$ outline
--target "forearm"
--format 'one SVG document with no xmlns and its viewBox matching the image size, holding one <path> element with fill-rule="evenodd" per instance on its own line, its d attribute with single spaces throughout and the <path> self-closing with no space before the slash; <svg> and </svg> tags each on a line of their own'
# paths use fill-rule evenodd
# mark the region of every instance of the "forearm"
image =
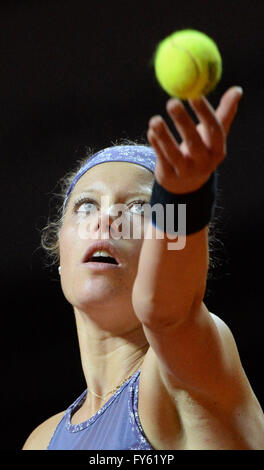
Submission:
<svg viewBox="0 0 264 470">
<path fill-rule="evenodd" d="M 144 239 L 140 255 L 137 275 L 135 280 L 133 292 L 133 303 L 137 314 L 141 321 L 147 325 L 150 324 L 165 325 L 181 321 L 188 315 L 191 310 L 193 305 L 202 301 L 205 293 L 209 259 L 208 248 L 208 228 L 206 227 L 198 232 L 187 236 L 184 249 L 178 250 L 168 250 L 168 244 L 172 241 L 163 233 L 163 239 L 156 239 L 156 228 L 150 223 L 147 229 L 147 238 Z"/>
</svg>

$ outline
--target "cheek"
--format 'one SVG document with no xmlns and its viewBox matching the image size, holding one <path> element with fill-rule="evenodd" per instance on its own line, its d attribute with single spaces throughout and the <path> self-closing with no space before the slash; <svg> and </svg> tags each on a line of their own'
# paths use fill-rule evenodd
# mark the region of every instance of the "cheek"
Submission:
<svg viewBox="0 0 264 470">
<path fill-rule="evenodd" d="M 135 277 L 137 273 L 139 260 L 141 250 L 143 242 L 143 240 L 134 240 L 132 243 L 131 250 L 129 254 L 128 261 L 128 271 L 131 275 L 131 276 Z"/>
<path fill-rule="evenodd" d="M 66 299 L 72 304 L 74 304 L 76 300 L 76 296 L 75 289 L 74 280 L 76 277 L 76 269 L 79 261 L 80 255 L 80 249 L 78 235 L 76 228 L 66 222 L 64 223 L 59 236 L 59 248 L 61 271 L 60 279 L 62 290 Z"/>
<path fill-rule="evenodd" d="M 76 227 L 66 224 L 64 224 L 61 230 L 59 238 L 59 243 L 60 261 L 61 265 L 66 266 L 75 258 L 75 254 L 78 244 L 78 236 L 77 232 Z"/>
</svg>

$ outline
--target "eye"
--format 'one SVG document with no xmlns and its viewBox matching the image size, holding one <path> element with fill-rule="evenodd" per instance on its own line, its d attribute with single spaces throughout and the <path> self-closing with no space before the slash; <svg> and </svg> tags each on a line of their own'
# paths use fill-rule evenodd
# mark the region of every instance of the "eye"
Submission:
<svg viewBox="0 0 264 470">
<path fill-rule="evenodd" d="M 81 199 L 76 201 L 74 205 L 74 212 L 81 214 L 88 214 L 93 212 L 97 210 L 96 207 L 96 203 L 94 200 L 87 198 L 81 198 Z"/>
<path fill-rule="evenodd" d="M 142 207 L 146 202 L 147 201 L 139 200 L 137 201 L 133 201 L 133 202 L 129 204 L 131 205 L 132 203 L 132 208 L 136 209 L 131 211 L 137 214 L 142 215 L 143 215 L 144 211 L 143 207 Z"/>
</svg>

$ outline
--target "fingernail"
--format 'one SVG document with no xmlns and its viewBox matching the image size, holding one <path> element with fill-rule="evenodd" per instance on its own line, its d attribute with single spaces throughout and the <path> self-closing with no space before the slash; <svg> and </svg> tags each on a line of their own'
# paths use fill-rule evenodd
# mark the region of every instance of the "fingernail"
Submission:
<svg viewBox="0 0 264 470">
<path fill-rule="evenodd" d="M 181 102 L 177 97 L 174 97 L 170 98 L 167 102 L 167 106 L 169 107 L 181 104 Z"/>
<path fill-rule="evenodd" d="M 154 127 L 160 124 L 163 120 L 161 116 L 160 115 L 156 115 L 154 116 L 150 119 L 149 124 L 150 127 L 154 126 Z"/>
<path fill-rule="evenodd" d="M 243 90 L 242 87 L 238 86 L 235 87 L 238 92 L 242 95 L 243 94 Z"/>
<path fill-rule="evenodd" d="M 196 104 L 202 103 L 205 99 L 206 99 L 204 95 L 199 95 L 201 96 L 197 96 L 196 98 L 189 99 L 189 102 Z"/>
</svg>

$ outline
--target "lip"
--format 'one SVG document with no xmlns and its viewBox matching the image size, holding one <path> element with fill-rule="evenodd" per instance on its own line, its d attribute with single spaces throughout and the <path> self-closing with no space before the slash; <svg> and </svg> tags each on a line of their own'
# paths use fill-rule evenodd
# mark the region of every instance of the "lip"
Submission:
<svg viewBox="0 0 264 470">
<path fill-rule="evenodd" d="M 85 263 L 91 265 L 99 265 L 112 268 L 114 267 L 118 267 L 121 263 L 120 262 L 119 254 L 117 250 L 110 242 L 103 240 L 98 240 L 98 241 L 90 245 L 86 251 L 82 260 L 82 263 Z M 111 264 L 88 261 L 92 256 L 94 252 L 98 251 L 102 251 L 104 250 L 108 251 L 111 256 L 115 258 L 118 264 L 119 265 L 111 265 Z"/>
<path fill-rule="evenodd" d="M 90 269 L 91 269 L 95 271 L 104 271 L 111 270 L 115 269 L 120 268 L 120 264 L 117 265 L 113 264 L 104 263 L 96 262 L 86 262 L 85 264 L 89 270 Z"/>
</svg>

